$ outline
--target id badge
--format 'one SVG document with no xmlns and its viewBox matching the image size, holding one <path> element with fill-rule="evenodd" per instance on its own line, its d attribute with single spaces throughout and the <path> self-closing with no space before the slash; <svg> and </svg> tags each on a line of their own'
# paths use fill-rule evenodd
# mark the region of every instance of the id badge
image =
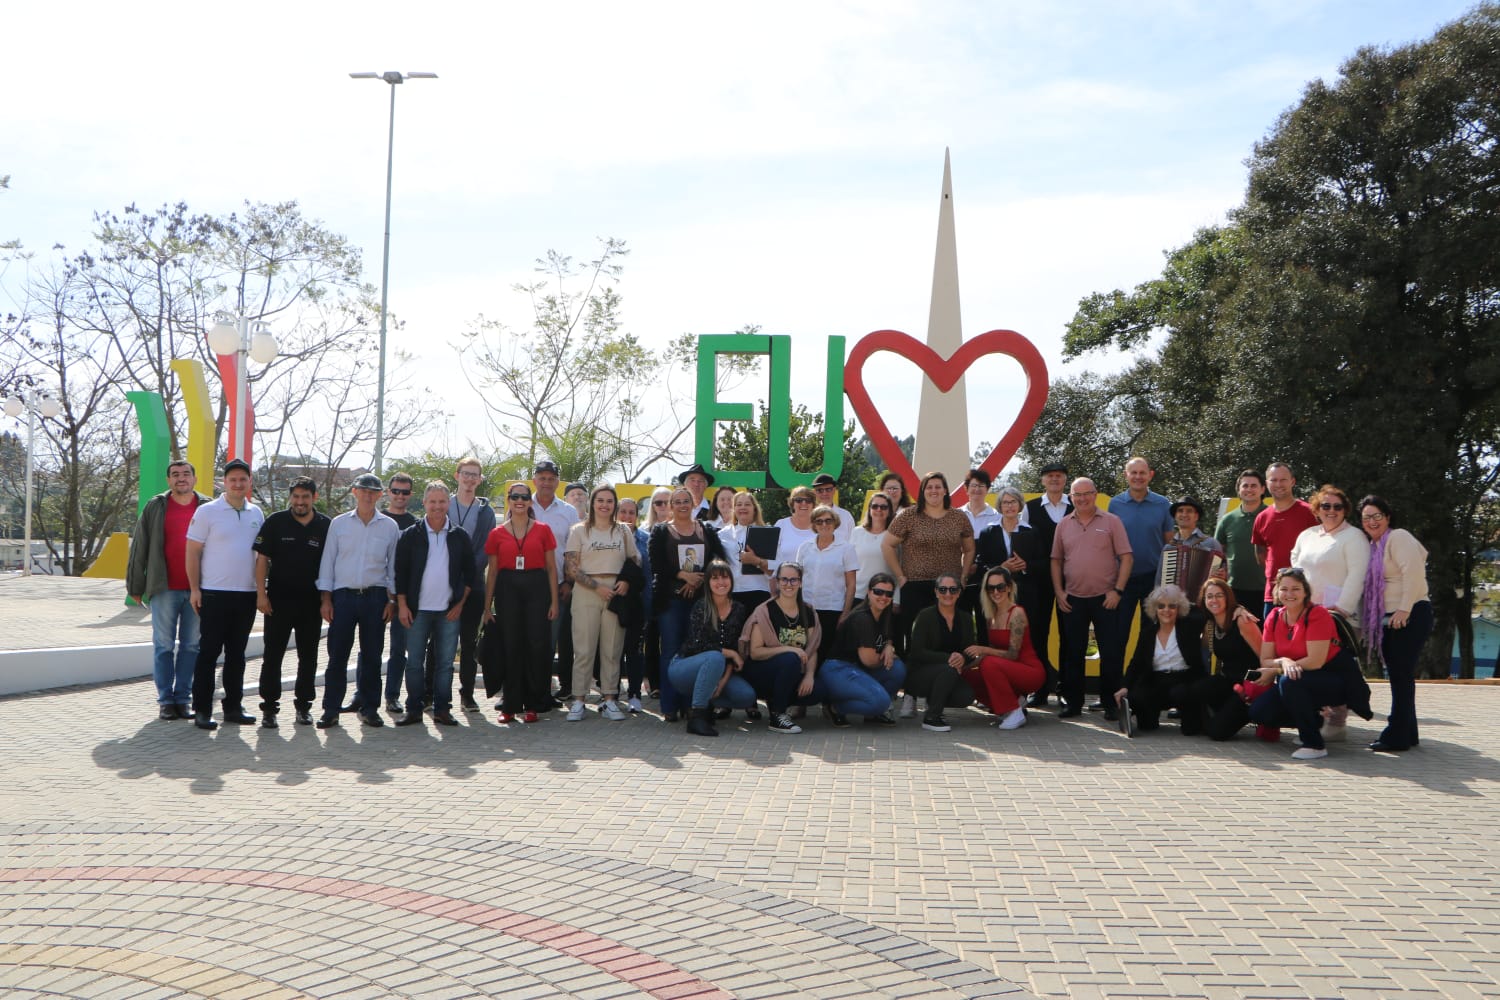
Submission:
<svg viewBox="0 0 1500 1000">
<path fill-rule="evenodd" d="M 517 556 L 515 560 L 515 570 L 522 570 L 526 569 L 524 556 Z"/>
</svg>

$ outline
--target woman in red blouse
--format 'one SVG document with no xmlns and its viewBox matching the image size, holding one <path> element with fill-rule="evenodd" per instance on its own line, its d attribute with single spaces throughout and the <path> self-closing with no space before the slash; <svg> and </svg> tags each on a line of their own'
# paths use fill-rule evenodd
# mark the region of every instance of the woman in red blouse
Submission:
<svg viewBox="0 0 1500 1000">
<path fill-rule="evenodd" d="M 558 614 L 558 589 L 555 536 L 547 525 L 535 519 L 530 488 L 524 482 L 514 483 L 507 489 L 506 519 L 493 529 L 484 547 L 488 557 L 485 598 L 485 623 L 499 618 L 504 653 L 502 702 L 498 721 L 509 724 L 521 712 L 525 722 L 537 722 L 537 713 L 550 705 L 551 660 L 549 623 Z"/>
</svg>

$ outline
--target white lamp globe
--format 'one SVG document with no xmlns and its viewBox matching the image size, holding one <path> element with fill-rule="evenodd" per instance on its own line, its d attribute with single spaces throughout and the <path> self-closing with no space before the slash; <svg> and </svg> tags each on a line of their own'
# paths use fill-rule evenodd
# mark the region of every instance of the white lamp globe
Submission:
<svg viewBox="0 0 1500 1000">
<path fill-rule="evenodd" d="M 279 346 L 274 336 L 268 332 L 262 331 L 256 333 L 252 339 L 249 354 L 250 358 L 260 364 L 269 364 L 278 354 Z"/>
<path fill-rule="evenodd" d="M 232 324 L 220 322 L 213 327 L 208 334 L 208 342 L 211 349 L 216 355 L 225 355 L 232 354 L 238 350 L 240 342 L 238 331 Z"/>
<path fill-rule="evenodd" d="M 59 400 L 48 396 L 43 396 L 38 404 L 38 411 L 41 416 L 46 419 L 50 419 L 59 415 L 62 411 L 62 405 Z"/>
<path fill-rule="evenodd" d="M 24 402 L 18 397 L 7 397 L 4 403 L 4 410 L 7 415 L 11 417 L 19 417 L 24 409 Z"/>
</svg>

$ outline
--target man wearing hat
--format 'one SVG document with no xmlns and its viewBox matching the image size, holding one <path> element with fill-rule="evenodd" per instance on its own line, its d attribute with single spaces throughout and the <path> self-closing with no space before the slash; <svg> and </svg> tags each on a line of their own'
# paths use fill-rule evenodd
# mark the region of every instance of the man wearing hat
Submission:
<svg viewBox="0 0 1500 1000">
<path fill-rule="evenodd" d="M 1191 496 L 1184 496 L 1171 504 L 1170 511 L 1177 528 L 1163 550 L 1178 547 L 1212 552 L 1218 557 L 1214 561 L 1212 576 L 1223 579 L 1225 575 L 1222 544 L 1201 530 L 1199 524 L 1203 515 L 1203 508 L 1199 501 Z M 1157 586 L 1161 585 L 1165 564 L 1164 558 L 1157 574 Z M 1200 595 L 1188 592 L 1187 599 L 1196 606 Z"/>
<path fill-rule="evenodd" d="M 376 508 L 385 487 L 377 476 L 364 472 L 352 484 L 357 508 L 331 520 L 317 577 L 322 619 L 330 624 L 322 715 L 316 725 L 321 729 L 339 726 L 339 712 L 347 686 L 347 668 L 357 629 L 360 649 L 357 665 L 355 701 L 361 721 L 374 728 L 384 725 L 379 712 L 381 690 L 380 671 L 386 625 L 395 611 L 394 561 L 399 529 L 395 521 Z"/>
<path fill-rule="evenodd" d="M 851 513 L 837 504 L 836 490 L 837 482 L 834 477 L 826 473 L 821 473 L 812 481 L 812 486 L 818 506 L 826 506 L 832 508 L 838 517 L 838 524 L 835 530 L 835 541 L 850 542 L 855 521 Z"/>
<path fill-rule="evenodd" d="M 572 526 L 580 521 L 579 512 L 557 494 L 561 482 L 560 469 L 553 460 L 542 460 L 534 467 L 533 478 L 534 491 L 532 509 L 537 520 L 548 525 L 558 542 L 555 554 L 559 587 L 558 613 L 551 623 L 552 650 L 557 656 L 556 676 L 559 684 L 558 701 L 563 702 L 570 700 L 573 657 L 571 618 L 572 583 L 566 580 L 563 566 L 565 541 Z"/>
<path fill-rule="evenodd" d="M 1050 554 L 1058 523 L 1074 509 L 1067 493 L 1067 468 L 1064 463 L 1055 461 L 1043 466 L 1040 473 L 1043 494 L 1027 502 L 1021 519 L 1038 533 L 1042 552 Z M 1035 650 L 1047 669 L 1048 682 L 1044 688 L 1031 696 L 1028 702 L 1029 707 L 1044 707 L 1052 690 L 1057 668 L 1049 654 L 1049 648 L 1055 598 L 1050 572 L 1032 573 L 1037 609 L 1028 629 Z M 1066 653 L 1062 646 L 1065 632 L 1059 628 L 1059 662 L 1066 661 Z"/>
<path fill-rule="evenodd" d="M 694 518 L 698 520 L 711 520 L 715 515 L 706 496 L 707 488 L 713 484 L 715 478 L 705 470 L 701 463 L 697 463 L 677 475 L 677 482 L 690 491 L 694 500 Z"/>
<path fill-rule="evenodd" d="M 190 592 L 189 600 L 200 620 L 200 643 L 195 667 L 192 694 L 195 723 L 199 729 L 212 730 L 218 726 L 211 718 L 217 660 L 223 652 L 223 716 L 226 723 L 252 724 L 257 720 L 242 709 L 245 650 L 256 614 L 257 592 L 253 546 L 265 520 L 261 511 L 249 498 L 252 486 L 251 466 L 237 457 L 223 467 L 224 492 L 219 498 L 196 508 L 186 532 L 185 566 Z"/>
</svg>

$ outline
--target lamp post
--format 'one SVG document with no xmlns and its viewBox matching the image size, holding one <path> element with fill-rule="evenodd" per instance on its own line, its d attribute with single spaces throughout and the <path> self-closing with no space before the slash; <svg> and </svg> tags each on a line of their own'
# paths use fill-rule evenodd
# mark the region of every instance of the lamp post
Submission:
<svg viewBox="0 0 1500 1000">
<path fill-rule="evenodd" d="M 15 396 L 5 399 L 4 412 L 11 417 L 19 417 L 24 410 L 27 416 L 24 517 L 24 547 L 22 565 L 23 576 L 31 576 L 32 517 L 35 417 L 39 414 L 45 419 L 53 419 L 63 410 L 60 402 L 50 396 L 32 391 L 27 397 Z"/>
<path fill-rule="evenodd" d="M 382 269 L 379 342 L 378 377 L 376 409 L 377 423 L 373 465 L 376 475 L 383 475 L 384 421 L 384 397 L 386 366 L 387 306 L 393 162 L 395 87 L 408 79 L 437 79 L 436 73 L 387 71 L 381 73 L 367 72 L 350 72 L 350 78 L 380 80 L 390 85 L 390 103 Z"/>
<path fill-rule="evenodd" d="M 208 334 L 209 345 L 215 354 L 222 355 L 234 354 L 236 358 L 235 440 L 231 441 L 228 451 L 230 457 L 249 461 L 251 425 L 249 417 L 248 358 L 262 364 L 269 364 L 277 355 L 279 347 L 267 323 L 241 316 L 232 323 L 220 320 Z"/>
</svg>

